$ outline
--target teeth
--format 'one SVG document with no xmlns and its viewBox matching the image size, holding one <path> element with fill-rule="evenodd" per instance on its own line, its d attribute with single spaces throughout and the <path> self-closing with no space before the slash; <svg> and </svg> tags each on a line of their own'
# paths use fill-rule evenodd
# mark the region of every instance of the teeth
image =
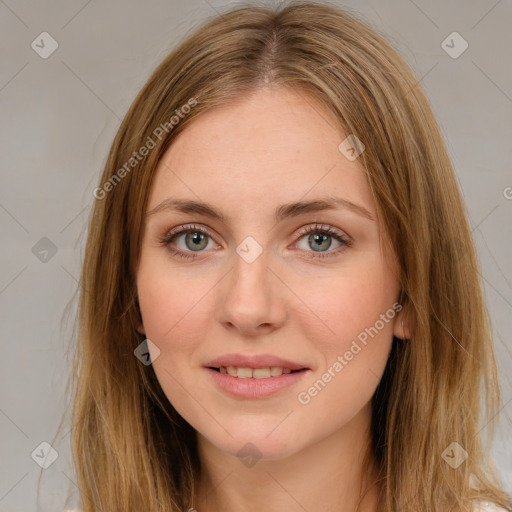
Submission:
<svg viewBox="0 0 512 512">
<path fill-rule="evenodd" d="M 251 378 L 253 375 L 253 370 L 250 368 L 243 368 L 243 367 L 237 369 L 237 374 L 238 378 Z"/>
<path fill-rule="evenodd" d="M 243 378 L 254 378 L 259 379 L 264 378 L 275 377 L 279 376 L 283 374 L 288 374 L 292 371 L 288 368 L 277 367 L 257 368 L 254 369 L 245 367 L 237 367 L 229 366 L 227 367 L 219 367 L 220 373 L 228 374 L 234 377 Z"/>
<path fill-rule="evenodd" d="M 228 374 L 232 376 L 237 377 L 237 369 L 235 367 L 229 366 L 226 369 Z"/>
<path fill-rule="evenodd" d="M 271 376 L 270 369 L 271 368 L 263 368 L 259 369 L 253 369 L 252 373 L 252 377 L 257 379 L 262 378 L 267 378 Z"/>
</svg>

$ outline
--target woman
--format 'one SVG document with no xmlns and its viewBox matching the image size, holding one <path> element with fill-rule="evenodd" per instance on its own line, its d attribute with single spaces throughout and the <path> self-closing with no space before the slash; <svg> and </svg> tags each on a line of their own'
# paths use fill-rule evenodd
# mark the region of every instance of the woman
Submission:
<svg viewBox="0 0 512 512">
<path fill-rule="evenodd" d="M 125 511 L 341 510 L 362 512 L 512 510 L 486 455 L 478 424 L 482 412 L 491 427 L 500 405 L 489 320 L 478 278 L 478 261 L 453 168 L 433 112 L 413 73 L 387 41 L 366 23 L 333 6 L 304 1 L 275 8 L 240 6 L 212 19 L 182 42 L 156 69 L 131 106 L 117 134 L 95 196 L 83 268 L 72 441 L 83 510 Z M 486 410 L 480 412 L 482 381 Z"/>
</svg>

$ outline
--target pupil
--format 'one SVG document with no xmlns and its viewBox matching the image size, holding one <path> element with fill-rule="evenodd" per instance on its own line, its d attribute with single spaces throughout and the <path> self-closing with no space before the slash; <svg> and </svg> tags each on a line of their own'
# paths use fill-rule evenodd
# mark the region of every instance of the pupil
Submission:
<svg viewBox="0 0 512 512">
<path fill-rule="evenodd" d="M 188 247 L 195 251 L 201 249 L 205 247 L 204 243 L 203 246 L 200 245 L 206 238 L 205 234 L 196 232 L 194 233 L 190 233 L 186 235 L 186 242 L 192 241 L 194 247 Z"/>
<path fill-rule="evenodd" d="M 326 244 L 325 243 L 323 248 L 322 245 L 327 239 L 328 241 L 330 237 L 329 235 L 321 234 L 313 234 L 315 235 L 310 235 L 309 240 L 310 242 L 314 240 L 315 245 L 320 248 L 323 249 L 328 249 L 330 246 L 330 242 Z"/>
</svg>

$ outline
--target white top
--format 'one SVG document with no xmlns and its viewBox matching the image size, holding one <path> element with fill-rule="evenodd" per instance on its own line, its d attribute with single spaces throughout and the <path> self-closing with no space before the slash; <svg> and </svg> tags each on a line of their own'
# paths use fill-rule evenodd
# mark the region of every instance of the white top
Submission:
<svg viewBox="0 0 512 512">
<path fill-rule="evenodd" d="M 481 501 L 479 504 L 479 508 L 475 508 L 475 512 L 508 512 L 503 508 L 496 505 L 496 504 L 485 501 Z"/>
<path fill-rule="evenodd" d="M 490 503 L 485 501 L 481 501 L 480 504 L 475 506 L 474 512 L 507 512 L 505 508 L 500 507 L 493 503 Z M 81 510 L 77 509 L 67 509 L 63 512 L 81 512 Z"/>
</svg>

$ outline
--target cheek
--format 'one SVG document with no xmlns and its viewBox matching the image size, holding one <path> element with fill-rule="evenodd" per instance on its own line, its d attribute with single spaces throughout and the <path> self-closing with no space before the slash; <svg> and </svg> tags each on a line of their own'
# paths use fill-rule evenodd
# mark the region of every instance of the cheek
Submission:
<svg viewBox="0 0 512 512">
<path fill-rule="evenodd" d="M 155 342 L 167 344 L 176 338 L 176 333 L 181 332 L 195 323 L 190 320 L 199 311 L 197 307 L 202 299 L 211 287 L 207 279 L 195 279 L 188 273 L 175 268 L 152 261 L 148 258 L 147 262 L 143 262 L 140 267 L 137 278 L 137 290 L 140 308 L 147 338 L 153 337 Z M 183 339 L 180 335 L 178 339 Z"/>
<path fill-rule="evenodd" d="M 144 326 L 147 337 L 156 341 L 163 341 L 172 330 L 173 326 L 184 313 L 184 305 L 185 299 L 181 291 L 179 294 L 175 286 L 168 286 L 160 279 L 156 278 L 140 281 L 138 288 L 139 303 Z"/>
<path fill-rule="evenodd" d="M 312 315 L 308 335 L 312 336 L 315 329 L 324 334 L 315 336 L 315 344 L 322 356 L 322 364 L 309 381 L 304 383 L 297 397 L 298 401 L 311 418 L 317 418 L 307 428 L 313 428 L 318 422 L 328 424 L 333 428 L 341 426 L 350 420 L 371 398 L 382 376 L 393 340 L 393 323 L 398 311 L 394 306 L 398 285 L 390 275 L 385 274 L 382 268 L 375 265 L 357 271 L 352 267 L 350 274 L 341 275 L 331 281 L 328 291 L 322 294 L 316 287 L 308 291 L 308 304 L 321 318 L 321 322 Z"/>
<path fill-rule="evenodd" d="M 146 337 L 154 343 L 160 351 L 158 357 L 153 360 L 152 366 L 158 381 L 168 400 L 182 417 L 189 418 L 193 405 L 190 400 L 190 362 L 201 337 L 197 335 L 198 324 L 195 316 L 199 312 L 198 303 L 207 291 L 202 289 L 204 282 L 196 282 L 186 278 L 175 268 L 169 270 L 169 265 L 162 265 L 148 257 L 146 260 L 142 259 L 137 276 L 137 293 Z"/>
<path fill-rule="evenodd" d="M 397 313 L 395 301 L 398 291 L 398 286 L 391 273 L 386 272 L 386 267 L 373 263 L 357 268 L 353 267 L 340 272 L 328 280 L 328 286 L 312 287 L 302 290 L 312 314 L 308 315 L 303 326 L 307 331 L 306 336 L 313 341 L 321 357 L 320 366 L 310 380 L 304 383 L 297 401 L 311 413 L 328 421 L 329 414 L 338 410 L 337 421 L 340 425 L 349 420 L 371 398 L 382 376 L 393 340 L 393 324 Z"/>
<path fill-rule="evenodd" d="M 343 269 L 324 280 L 316 280 L 313 287 L 310 282 L 303 281 L 301 289 L 297 290 L 297 295 L 306 298 L 305 302 L 310 313 L 302 317 L 309 331 L 309 335 L 316 333 L 314 337 L 323 348 L 326 355 L 332 356 L 333 351 L 344 351 L 346 346 L 361 333 L 372 327 L 379 318 L 394 304 L 398 291 L 398 286 L 391 275 L 385 272 L 385 267 L 374 262 L 358 267 L 354 267 Z M 392 331 L 392 321 L 388 319 L 384 326 L 379 324 L 379 329 L 384 337 L 388 337 Z"/>
</svg>

